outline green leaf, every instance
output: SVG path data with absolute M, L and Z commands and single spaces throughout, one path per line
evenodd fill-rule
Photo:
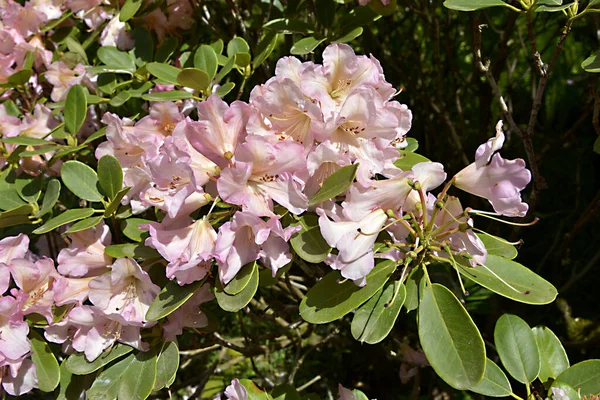
M 265 29 L 270 30 L 284 34 L 289 34 L 298 33 L 306 35 L 314 32 L 314 24 L 312 25 L 306 22 L 297 19 L 279 18 L 280 19 L 275 19 L 268 22 L 263 26 Z
M 304 213 L 300 218 L 299 222 L 302 227 L 302 229 L 291 237 L 290 242 L 296 254 L 304 260 L 308 262 L 317 264 L 325 260 L 331 249 L 323 237 L 321 233 L 318 221 L 318 216 L 312 213 Z
M 288 384 L 282 384 L 277 386 L 273 389 L 271 393 L 271 397 L 275 400 L 301 400 L 300 394 L 298 392 L 292 385 Z
M 315 205 L 327 200 L 334 198 L 338 195 L 343 193 L 353 183 L 359 163 L 346 166 L 341 168 L 328 177 L 323 183 L 320 189 L 310 199 L 309 206 Z
M 126 0 L 121 9 L 119 15 L 119 19 L 121 22 L 125 22 L 129 20 L 134 17 L 142 4 L 142 0 Z M 138 44 L 136 41 L 136 45 Z
M 508 379 L 502 370 L 491 360 L 487 358 L 483 381 L 468 389 L 476 393 L 491 397 L 509 397 L 512 392 L 512 388 Z
M 94 214 L 94 209 L 90 208 L 83 208 L 81 209 L 74 209 L 68 210 L 64 212 L 56 217 L 49 220 L 44 224 L 40 227 L 34 230 L 33 233 L 38 235 L 46 233 L 51 231 L 61 226 L 69 223 L 89 217 Z
M 126 358 L 103 370 L 98 376 L 86 394 L 86 398 L 89 400 L 113 400 L 117 398 L 120 381 L 122 376 L 135 359 L 135 355 L 131 354 Z
M 47 145 L 52 143 L 46 140 L 25 136 L 17 136 L 13 137 L 6 137 L 1 139 L 2 143 L 10 144 L 30 146 Z
M 137 400 L 145 400 L 151 393 L 156 381 L 157 373 L 157 353 L 152 350 L 145 352 L 138 352 L 133 360 L 122 375 L 119 383 L 118 396 L 119 399 Z
M 66 38 L 66 43 L 69 50 L 77 56 L 77 61 L 81 61 L 86 65 L 90 65 L 85 50 L 78 40 L 74 36 L 70 36 Z
M 86 139 L 83 144 L 88 144 L 94 141 L 95 140 L 105 136 L 106 132 L 106 128 L 104 127 L 95 132 Z
M 35 178 L 31 177 L 24 176 L 15 180 L 15 187 L 20 197 L 25 201 L 29 203 L 36 203 L 38 200 L 41 193 L 41 189 L 43 181 L 42 177 Z
M 32 224 L 32 222 L 27 215 L 6 216 L 3 214 L 0 218 L 0 228 L 15 226 L 20 225 L 27 225 Z
M 209 86 L 211 81 L 208 74 L 204 71 L 196 68 L 184 68 L 177 76 L 177 83 L 182 86 L 191 88 L 195 90 L 200 91 L 206 90 Z
M 32 354 L 31 357 L 33 362 L 36 367 L 36 371 L 38 383 L 38 387 L 41 391 L 48 392 L 52 392 L 57 387 L 60 380 L 60 370 L 59 365 L 47 342 L 36 331 L 30 330 L 29 337 L 31 345 Z
M 483 243 L 486 249 L 488 254 L 493 255 L 499 256 L 513 260 L 518 254 L 517 250 L 514 246 L 510 244 L 504 239 L 488 234 L 477 233 L 476 234 Z
M 0 219 L 4 220 L 4 219 L 12 217 L 21 216 L 26 216 L 30 215 L 34 208 L 32 204 L 25 204 L 21 206 L 11 210 L 0 213 Z
M 9 76 L 7 80 L 10 85 L 15 87 L 24 85 L 28 82 L 31 77 L 33 73 L 33 70 L 29 68 L 24 68 L 26 69 L 22 69 L 15 73 Z
M 546 382 L 550 379 L 556 379 L 557 376 L 569 367 L 569 361 L 566 353 L 560 341 L 556 336 L 549 328 L 543 326 L 539 326 L 532 329 L 540 355 L 540 367 L 539 378 L 542 382 Z
M 241 53 L 250 53 L 250 48 L 247 42 L 243 38 L 239 37 L 235 37 L 231 39 L 227 45 L 227 55 L 230 57 L 235 57 L 236 54 Z
M 557 12 L 565 10 L 569 8 L 574 4 L 576 3 L 570 3 L 568 4 L 559 6 L 555 6 L 539 5 L 533 10 L 536 12 Z
M 405 286 L 396 281 L 389 282 L 364 304 L 360 306 L 354 315 L 351 326 L 351 330 L 353 337 L 361 342 L 366 342 L 370 344 L 375 344 L 380 342 L 385 339 L 392 329 L 405 299 L 406 293 Z
M 219 86 L 217 90 L 215 92 L 216 95 L 222 98 L 226 95 L 235 87 L 235 83 L 233 82 L 228 82 L 223 85 Z
M 364 287 L 360 287 L 350 280 L 345 280 L 340 284 L 341 276 L 338 271 L 333 271 L 328 274 L 311 288 L 307 293 L 300 305 L 300 314 L 305 321 L 315 324 L 329 323 L 342 317 L 368 300 L 384 285 L 396 269 L 396 265 L 393 261 L 387 260 L 377 264 L 370 273 L 366 276 L 367 283 Z
M 210 48 L 211 46 L 217 55 L 221 55 L 223 51 L 224 47 L 224 43 L 222 39 L 217 39 L 216 41 L 210 44 Z
M 71 400 L 85 397 L 85 393 L 89 388 L 93 382 L 95 376 L 94 374 L 81 377 L 73 374 L 66 368 L 66 364 L 64 361 L 60 366 L 60 376 L 59 391 L 56 397 L 56 400 Z
M 180 286 L 174 281 L 169 281 L 152 303 L 149 308 L 145 317 L 147 321 L 157 321 L 162 318 L 165 317 L 177 309 L 182 305 L 201 287 L 205 280 L 200 280 L 184 286 Z
M 194 67 L 207 73 L 209 82 L 213 80 L 216 74 L 218 66 L 217 55 L 215 51 L 211 46 L 207 45 L 201 45 L 196 51 L 194 55 Z
M 412 138 L 406 138 L 407 145 L 403 150 L 403 151 L 408 152 L 415 152 L 419 147 L 418 141 L 416 139 Z
M 600 359 L 593 359 L 581 362 L 572 366 L 560 374 L 556 379 L 552 386 L 552 387 L 556 387 L 557 382 L 562 382 L 581 392 L 581 396 L 600 395 Z
M 173 84 L 178 84 L 177 78 L 179 73 L 181 72 L 181 69 L 173 66 L 157 62 L 153 62 L 146 65 L 146 69 L 153 75 L 159 79 L 166 82 Z M 164 93 L 170 93 L 168 92 L 161 92 Z
M 123 188 L 123 171 L 118 161 L 115 157 L 108 155 L 104 155 L 98 162 L 98 178 L 100 186 L 106 195 L 111 199 L 115 198 L 116 194 Z
M 104 215 L 106 217 L 110 217 L 116 212 L 120 205 L 121 201 L 131 188 L 132 187 L 125 187 L 118 192 L 106 208 Z
M 214 82 L 217 83 L 221 81 L 232 69 L 235 63 L 235 57 L 232 57 L 228 59 L 228 60 L 215 77 Z
M 424 289 L 424 274 L 422 268 L 418 268 L 412 270 L 405 282 L 406 292 L 406 299 L 404 303 L 404 308 L 409 312 L 413 310 L 417 309 L 421 297 L 423 296 L 419 294 L 421 285 Z
M 64 163 L 61 168 L 61 178 L 66 187 L 77 196 L 83 199 L 93 202 L 99 202 L 104 200 L 104 196 L 97 190 L 98 180 L 98 176 L 94 170 L 82 162 L 71 160 Z
M 256 261 L 244 265 L 233 279 L 223 288 L 225 293 L 232 296 L 240 293 L 243 289 L 247 287 L 255 273 L 255 271 L 258 267 Z
M 240 383 L 245 387 L 248 393 L 248 400 L 271 400 L 269 395 L 260 389 L 255 383 L 248 379 L 239 379 Z
M 326 38 L 318 39 L 312 36 L 303 38 L 295 42 L 289 52 L 294 55 L 302 55 L 310 53 L 320 44 L 326 40 Z
M 8 170 L 2 174 L 2 178 L 0 178 L 0 209 L 5 210 L 9 210 L 14 209 L 21 206 L 25 204 L 21 197 L 19 195 L 15 185 L 10 183 L 5 180 L 12 173 Z
M 404 171 L 410 170 L 415 165 L 422 162 L 427 162 L 431 160 L 419 154 L 404 150 L 399 150 L 400 156 L 394 163 L 394 165 Z
M 82 126 L 85 120 L 87 111 L 87 101 L 85 93 L 81 85 L 77 84 L 70 88 L 66 98 L 64 113 L 65 123 L 66 129 L 73 135 L 78 133 Z
M 86 375 L 98 370 L 99 369 L 113 361 L 118 359 L 131 352 L 133 348 L 118 342 L 110 351 L 104 352 L 92 362 L 86 360 L 84 353 L 75 353 L 70 355 L 63 363 L 70 372 L 76 375 Z
M 447 8 L 460 11 L 472 11 L 491 7 L 500 6 L 508 6 L 505 2 L 501 0 L 447 0 L 442 4 Z
M 139 228 L 139 225 L 149 223 L 153 221 L 141 218 L 129 218 L 122 221 L 121 224 L 122 233 L 127 237 L 132 240 L 138 242 L 142 242 L 146 234 L 147 230 L 143 230 Z
M 517 316 L 509 314 L 504 314 L 498 319 L 494 332 L 494 339 L 497 351 L 504 367 L 517 381 L 526 384 L 533 382 L 537 377 L 540 371 L 540 356 L 534 335 L 527 323 Z
M 38 155 L 45 154 L 49 152 L 56 151 L 60 149 L 60 147 L 55 145 L 48 145 L 50 146 L 45 146 L 29 151 L 25 151 L 20 153 L 20 157 L 24 158 L 25 157 L 30 157 Z
M 154 44 L 152 34 L 142 27 L 137 27 L 133 30 L 132 34 L 135 41 L 135 46 L 133 50 L 136 65 L 140 68 L 148 63 L 152 62 L 154 55 Z
M 190 99 L 194 96 L 190 93 L 185 91 L 179 90 L 172 90 L 174 91 L 164 92 L 149 93 L 141 96 L 143 100 L 160 102 L 165 101 L 172 101 L 184 99 Z
M 596 154 L 600 154 L 600 136 L 598 136 L 594 142 L 593 146 L 593 150 Z
M 253 61 L 252 65 L 253 69 L 257 69 L 270 55 L 273 51 L 277 43 L 278 35 L 275 31 L 269 31 L 262 37 L 260 42 L 256 50 L 256 56 Z
M 330 43 L 334 44 L 341 43 L 346 43 L 351 41 L 363 34 L 363 27 L 358 27 L 341 36 L 335 40 Z
M 553 302 L 557 295 L 556 288 L 541 277 L 522 265 L 511 260 L 494 255 L 488 255 L 486 261 L 485 266 L 479 266 L 474 268 L 461 266 L 459 270 L 462 275 L 484 287 L 496 293 L 508 298 L 527 304 L 547 304 Z
M 179 367 L 180 358 L 178 346 L 175 342 L 164 342 L 157 359 L 157 369 L 156 380 L 153 391 L 157 391 L 165 387 L 169 387 L 175 379 L 177 371 Z
M 121 69 L 128 72 L 133 73 L 136 71 L 136 67 L 133 58 L 127 53 L 120 51 L 114 46 L 103 46 L 98 49 L 97 54 L 99 59 L 107 66 L 111 68 Z
M 104 252 L 111 257 L 116 258 L 135 258 L 137 259 L 142 258 L 144 259 L 159 258 L 160 254 L 154 249 L 146 246 L 142 243 L 128 243 L 124 244 L 120 244 L 112 245 L 105 247 Z
M 127 91 L 122 91 L 119 93 L 114 97 L 110 99 L 109 104 L 114 107 L 119 107 L 129 100 L 131 98 L 131 94 Z
M 237 312 L 249 303 L 258 289 L 259 277 L 258 268 L 255 263 L 253 268 L 250 280 L 246 286 L 238 293 L 234 295 L 230 295 L 225 292 L 221 281 L 217 277 L 214 291 L 217 302 L 222 309 L 229 312 Z
M 236 65 L 243 68 L 249 65 L 251 60 L 251 57 L 250 53 L 249 53 L 239 52 L 241 53 L 236 53 L 234 57 Z
M 36 219 L 50 212 L 58 200 L 60 195 L 61 187 L 60 181 L 56 179 L 51 179 L 48 183 L 43 199 L 41 208 L 35 215 Z
M 164 40 L 162 44 L 158 49 L 155 55 L 155 62 L 161 63 L 168 62 L 168 60 L 174 52 L 178 45 L 178 39 L 173 36 L 167 36 Z
M 73 233 L 83 231 L 92 228 L 100 223 L 104 218 L 104 216 L 97 216 L 93 217 L 90 217 L 79 221 L 73 224 L 65 233 Z
M 581 66 L 585 71 L 589 72 L 596 73 L 600 72 L 600 51 L 597 51 L 587 58 L 582 62 Z
M 421 345 L 429 362 L 437 374 L 448 384 L 458 390 L 468 389 L 478 384 L 483 379 L 485 368 L 486 357 L 484 343 L 479 331 L 464 307 L 451 291 L 439 284 L 433 284 L 426 287 L 418 311 L 418 329 Z

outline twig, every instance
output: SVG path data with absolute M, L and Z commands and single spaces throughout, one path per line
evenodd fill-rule
M 297 388 L 298 393 L 299 392 L 307 388 L 318 381 L 322 378 L 321 375 L 318 375 L 316 376 L 306 383 Z

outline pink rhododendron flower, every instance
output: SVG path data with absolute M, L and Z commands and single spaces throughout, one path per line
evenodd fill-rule
M 16 363 L 20 361 L 29 353 L 31 346 L 27 336 L 29 332 L 29 326 L 23 319 L 23 313 L 21 312 L 19 302 L 10 296 L 0 297 L 0 366 L 12 363 Z
M 211 179 L 211 177 L 218 176 L 221 170 L 217 164 L 216 164 L 194 148 L 188 140 L 188 131 L 194 130 L 191 119 L 187 118 L 178 124 L 173 131 L 172 138 L 174 146 L 188 157 L 188 164 L 193 176 L 192 184 L 193 183 L 197 191 Z
M 243 211 L 247 211 L 259 216 L 274 216 L 273 210 L 273 200 L 286 208 L 295 214 L 299 214 L 307 209 L 308 201 L 302 190 L 303 182 L 298 176 L 306 172 L 306 160 L 304 156 L 304 148 L 301 144 L 290 141 L 279 141 L 276 137 L 256 136 L 247 136 L 247 141 L 238 147 L 235 157 L 236 161 L 234 167 L 223 170 L 217 184 L 219 194 L 226 202 L 242 206 Z
M 306 181 L 305 193 L 309 197 L 316 193 L 321 187 L 324 181 L 332 174 L 344 166 L 351 165 L 351 160 L 349 155 L 344 153 L 340 154 L 330 141 L 321 143 L 308 154 L 307 161 L 307 167 L 310 178 Z
M 68 92 L 71 87 L 77 84 L 81 84 L 85 77 L 86 73 L 83 65 L 79 64 L 72 70 L 62 61 L 58 61 L 51 64 L 45 74 L 46 79 L 54 86 L 51 95 L 51 99 L 56 102 L 65 100 Z
M 52 114 L 51 110 L 40 104 L 35 104 L 33 115 L 29 114 L 26 114 L 19 128 L 19 135 L 26 136 L 37 138 L 42 138 L 52 131 L 58 124 L 58 122 Z
M 111 244 L 111 235 L 109 227 L 102 222 L 95 226 L 95 227 L 67 235 L 71 240 L 70 246 L 61 250 L 58 255 L 57 259 L 58 265 L 57 270 L 62 275 L 72 277 L 82 277 L 97 276 L 109 271 L 109 267 L 113 261 L 111 257 L 105 254 L 104 249 Z
M 127 30 L 125 22 L 121 22 L 117 14 L 105 27 L 100 37 L 100 44 L 103 46 L 109 46 L 116 47 L 120 50 L 129 50 L 134 47 L 135 43 L 133 39 Z
M 340 384 L 338 386 L 339 396 L 338 400 L 356 400 L 356 396 L 354 394 L 351 390 L 346 388 Z
M 10 267 L 12 260 L 17 259 L 24 258 L 28 250 L 29 244 L 29 236 L 22 234 L 17 235 L 19 236 L 7 237 L 1 240 L 0 241 L 0 295 L 7 291 L 10 279 Z
M 62 16 L 62 11 L 61 9 L 65 0 L 31 0 L 30 2 L 35 10 L 44 14 L 48 20 L 57 19 Z
M 152 282 L 147 272 L 143 270 L 135 260 L 127 258 L 128 259 L 117 259 L 111 267 L 111 273 L 93 279 L 89 284 L 89 298 L 91 302 L 111 318 L 119 316 L 130 325 L 145 326 L 145 316 L 151 303 L 160 291 L 159 287 Z
M 84 352 L 88 361 L 93 361 L 116 342 L 127 344 L 141 351 L 147 351 L 148 345 L 141 340 L 139 325 L 131 325 L 118 314 L 107 316 L 98 307 L 84 306 L 74 307 L 63 320 L 45 328 L 45 336 L 48 341 L 55 343 L 63 343 L 63 351 L 67 352 L 71 349 L 80 352 Z
M 4 25 L 8 26 L 15 30 L 24 37 L 28 37 L 32 34 L 39 32 L 39 26 L 47 20 L 46 15 L 36 10 L 32 2 L 26 2 L 24 6 L 22 6 L 13 0 L 5 0 L 6 2 L 5 6 L 0 11 L 0 17 Z
M 2 378 L 2 386 L 7 393 L 13 396 L 19 396 L 28 392 L 34 388 L 38 388 L 38 383 L 35 364 L 33 363 L 31 359 L 25 359 L 16 363 L 11 363 L 0 368 L 0 375 Z
M 274 277 L 278 270 L 289 263 L 292 259 L 287 242 L 294 233 L 302 227 L 288 227 L 283 229 L 280 221 L 276 218 L 271 218 L 266 222 L 251 213 L 241 212 L 236 212 L 231 221 L 223 224 L 219 230 L 215 252 L 215 257 L 219 263 L 219 276 L 224 285 L 229 283 L 243 266 L 260 258 L 267 267 L 271 269 Z
M 194 295 L 175 311 L 168 316 L 168 322 L 163 325 L 164 337 L 166 341 L 176 341 L 177 336 L 183 334 L 183 327 L 199 329 L 208 326 L 208 318 L 199 308 L 200 305 L 214 299 L 214 295 L 209 284 L 204 284 Z
M 524 189 L 531 180 L 531 173 L 526 169 L 524 160 L 520 159 L 512 160 L 507 160 L 501 157 L 497 152 L 503 145 L 505 137 L 502 130 L 502 121 L 499 121 L 496 127 L 496 136 L 477 148 L 474 162 L 455 175 L 455 186 L 469 193 L 485 198 L 490 202 L 497 213 L 508 216 L 525 216 L 529 206 L 521 200 L 520 191 Z
M 140 138 L 149 137 L 158 135 L 159 140 L 166 136 L 170 136 L 178 123 L 184 119 L 184 117 L 175 103 L 171 102 L 159 102 L 152 105 L 149 115 L 142 118 L 135 126 L 136 136 Z
M 246 388 L 240 383 L 238 379 L 231 380 L 231 385 L 227 387 L 224 393 L 227 400 L 248 400 L 248 393 Z
M 351 220 L 343 215 L 340 207 L 334 204 L 333 208 L 325 210 L 321 208 L 316 209 L 319 216 L 319 226 L 324 239 L 332 247 L 336 247 L 339 251 L 337 255 L 330 254 L 325 262 L 333 268 L 340 271 L 343 277 L 353 280 L 358 285 L 363 287 L 366 283 L 366 277 L 374 266 L 374 260 L 373 247 L 377 238 L 379 231 L 384 225 L 388 218 L 385 212 L 379 209 L 373 211 L 359 220 Z
M 146 239 L 146 245 L 153 247 L 169 262 L 166 271 L 166 276 L 170 279 L 175 278 L 181 286 L 204 278 L 211 269 L 217 234 L 206 218 L 198 220 L 190 224 L 189 218 L 184 217 L 173 220 L 167 218 L 160 223 L 152 222 L 141 227 L 149 230 L 150 237 Z
M 35 262 L 32 262 L 26 259 L 14 259 L 9 266 L 11 271 L 12 276 L 19 290 L 15 288 L 11 289 L 11 293 L 17 300 L 24 314 L 37 313 L 45 317 L 50 324 L 53 320 L 52 308 L 54 295 L 53 288 L 53 283 L 59 276 L 55 269 L 53 259 L 43 258 Z

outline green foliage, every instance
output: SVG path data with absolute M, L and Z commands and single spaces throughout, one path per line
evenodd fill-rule
M 327 200 L 331 199 L 342 193 L 353 183 L 359 164 L 355 164 L 346 166 L 341 168 L 329 176 L 323 183 L 320 189 L 309 199 L 309 205 L 315 205 Z
M 537 378 L 540 371 L 540 356 L 535 336 L 527 323 L 515 315 L 506 314 L 501 316 L 496 325 L 494 332 L 494 339 L 498 353 L 503 365 L 513 378 L 520 382 L 527 384 L 531 383 Z

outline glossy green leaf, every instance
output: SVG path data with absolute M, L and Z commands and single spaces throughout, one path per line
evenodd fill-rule
M 153 390 L 157 391 L 165 387 L 169 387 L 175 379 L 179 366 L 180 358 L 178 346 L 175 342 L 165 342 L 158 356 L 156 365 L 157 371 L 155 384 Z
M 75 353 L 69 356 L 63 363 L 70 372 L 76 375 L 86 375 L 98 370 L 99 369 L 113 361 L 118 359 L 131 352 L 133 348 L 124 344 L 118 343 L 109 351 L 104 352 L 92 362 L 87 361 L 84 353 Z
M 83 208 L 79 209 L 74 209 L 68 210 L 64 212 L 56 217 L 49 220 L 44 224 L 38 228 L 33 231 L 34 234 L 43 234 L 51 231 L 63 225 L 76 221 L 89 217 L 94 214 L 94 209 L 90 208 Z
M 177 309 L 183 304 L 201 287 L 205 280 L 201 280 L 181 287 L 176 281 L 169 281 L 152 303 L 147 311 L 146 318 L 147 321 L 156 321 L 168 315 Z
M 498 319 L 494 332 L 494 339 L 497 351 L 504 367 L 513 378 L 522 383 L 527 384 L 533 382 L 537 377 L 540 371 L 540 356 L 536 342 L 535 336 L 527 323 L 517 316 L 509 314 L 504 314 Z
M 78 84 L 71 86 L 66 98 L 64 111 L 65 127 L 72 134 L 77 134 L 79 131 L 85 120 L 87 111 L 87 101 L 85 93 L 82 86 Z
M 33 74 L 33 70 L 29 68 L 24 68 L 14 73 L 7 78 L 8 84 L 9 84 L 14 87 L 21 86 L 25 85 L 29 80 Z
M 244 68 L 249 65 L 251 60 L 251 57 L 250 53 L 246 53 L 240 52 L 241 53 L 236 53 L 234 57 L 236 66 Z
M 389 282 L 364 304 L 358 308 L 353 318 L 351 326 L 351 330 L 353 337 L 361 342 L 366 342 L 370 344 L 375 344 L 384 340 L 392 329 L 404 302 L 406 294 L 405 286 L 396 281 L 393 282 Z
M 342 281 L 339 271 L 332 271 L 313 286 L 307 293 L 300 305 L 300 314 L 305 321 L 315 324 L 329 323 L 342 317 L 362 304 L 373 296 L 387 281 L 396 269 L 396 264 L 392 261 L 387 260 L 377 264 L 370 273 L 366 276 L 367 283 L 364 287 L 360 287 L 350 280 L 346 280 Z
M 121 22 L 125 22 L 129 20 L 134 17 L 142 4 L 142 0 L 126 0 L 121 9 L 119 15 L 119 19 Z M 138 44 L 136 41 L 136 45 Z
M 600 395 L 600 359 L 592 359 L 590 360 L 586 360 L 572 366 L 560 374 L 556 379 L 552 386 L 556 388 L 556 382 L 561 382 L 567 384 L 577 391 L 580 390 L 581 396 Z
M 403 150 L 403 151 L 408 152 L 414 152 L 419 148 L 419 144 L 417 140 L 413 138 L 406 138 L 407 145 L 406 146 Z
M 413 310 L 417 309 L 420 299 L 423 296 L 419 294 L 420 288 L 423 284 L 425 280 L 424 275 L 422 268 L 418 268 L 412 270 L 405 282 L 406 292 L 406 299 L 404 303 L 404 308 L 409 312 Z
M 132 35 L 135 41 L 135 46 L 133 50 L 134 60 L 137 66 L 140 67 L 144 66 L 148 63 L 152 62 L 154 57 L 154 43 L 152 35 L 149 31 L 142 27 L 138 26 L 133 29 Z
M 248 393 L 248 400 L 271 400 L 270 396 L 265 392 L 258 387 L 255 383 L 248 379 L 239 379 L 240 383 L 245 387 Z
M 92 228 L 100 223 L 104 218 L 103 216 L 96 216 L 94 217 L 90 217 L 79 221 L 75 223 L 68 229 L 67 229 L 66 233 L 73 233 L 83 231 Z
M 581 66 L 585 71 L 593 73 L 597 73 L 600 72 L 600 51 L 594 53 L 583 61 L 581 65 Z
M 177 77 L 181 70 L 179 68 L 169 65 L 157 62 L 153 62 L 146 65 L 146 69 L 153 75 L 159 79 L 165 82 L 173 84 L 178 84 Z M 170 93 L 168 92 L 162 92 L 165 93 Z
M 462 266 L 459 269 L 461 274 L 488 289 L 505 297 L 527 304 L 547 304 L 553 302 L 557 295 L 557 291 L 555 287 L 547 281 L 527 268 L 520 264 L 508 259 L 494 255 L 488 255 L 486 260 L 485 267 L 479 266 L 474 268 Z
M 194 67 L 207 73 L 209 82 L 213 80 L 216 74 L 218 66 L 217 55 L 215 51 L 211 46 L 207 45 L 201 45 L 196 51 L 194 55 Z
M 332 43 L 334 44 L 339 43 L 346 43 L 351 41 L 363 34 L 363 27 L 358 27 L 354 29 L 343 35 L 331 42 Z
M 275 31 L 268 31 L 261 39 L 258 46 L 256 50 L 256 55 L 253 61 L 252 65 L 254 69 L 258 68 L 270 55 L 273 51 L 277 43 L 278 35 Z
M 320 189 L 309 199 L 309 206 L 312 206 L 333 198 L 345 192 L 348 187 L 353 183 L 359 163 L 346 166 L 341 168 L 328 177 L 323 183 Z
M 507 6 L 506 2 L 499 0 L 447 0 L 442 4 L 447 8 L 460 11 L 472 11 L 491 7 L 502 6 Z
M 60 375 L 59 390 L 56 396 L 56 400 L 70 400 L 84 398 L 86 392 L 94 381 L 95 374 L 85 375 L 84 377 L 72 374 L 66 367 L 65 361 L 60 366 Z
M 104 215 L 106 217 L 111 217 L 117 210 L 121 204 L 120 204 L 125 195 L 128 193 L 131 188 L 132 187 L 125 187 L 118 192 L 106 208 Z
M 539 378 L 543 383 L 550 379 L 554 379 L 569 367 L 569 361 L 566 353 L 560 341 L 556 336 L 549 328 L 543 326 L 539 326 L 532 329 L 536 341 L 540 356 L 540 367 Z
M 557 12 L 565 10 L 569 8 L 574 4 L 576 3 L 571 3 L 567 4 L 558 6 L 538 5 L 534 10 L 536 12 Z
M 177 83 L 182 86 L 191 88 L 195 90 L 200 91 L 206 90 L 209 86 L 211 80 L 207 72 L 196 68 L 184 68 L 177 76 Z
M 84 142 L 83 144 L 88 144 L 94 141 L 105 136 L 106 134 L 106 127 L 103 127 L 89 136 Z
M 0 228 L 2 228 L 20 225 L 25 225 L 32 224 L 32 222 L 27 215 L 22 215 L 8 216 L 2 215 L 0 218 Z
M 222 309 L 229 312 L 237 312 L 248 304 L 254 296 L 258 288 L 259 278 L 258 268 L 254 265 L 250 279 L 247 285 L 238 293 L 234 295 L 230 295 L 225 292 L 220 279 L 216 278 L 215 291 L 215 295 L 217 302 Z
M 121 91 L 114 97 L 110 99 L 109 104 L 114 107 L 119 107 L 129 100 L 131 98 L 131 94 L 127 91 Z
M 172 90 L 174 91 L 164 92 L 148 93 L 141 96 L 143 100 L 160 102 L 165 101 L 173 101 L 185 99 L 190 99 L 194 96 L 190 93 L 182 90 Z
M 48 183 L 42 202 L 40 209 L 34 216 L 38 218 L 50 212 L 58 200 L 60 195 L 61 187 L 60 181 L 56 179 L 51 179 Z
M 239 37 L 235 37 L 229 41 L 227 45 L 227 56 L 232 57 L 239 53 L 250 53 L 250 48 L 247 42 L 243 38 Z
M 159 258 L 160 254 L 154 249 L 146 246 L 142 243 L 128 243 L 124 244 L 119 244 L 107 246 L 104 250 L 105 254 L 109 255 L 110 257 L 117 258 L 142 258 L 146 259 L 153 258 Z
M 214 82 L 217 83 L 219 82 L 232 70 L 235 63 L 235 57 L 230 57 L 224 65 L 219 71 L 215 77 Z
M 218 88 L 215 92 L 216 95 L 222 98 L 228 94 L 235 86 L 235 82 L 228 82 L 224 84 L 218 87 Z
M 49 146 L 38 147 L 37 149 L 26 151 L 24 151 L 20 153 L 20 157 L 24 158 L 25 157 L 32 157 L 38 155 L 40 155 L 59 150 L 61 146 L 51 145 L 47 145 Z
M 255 271 L 258 267 L 256 260 L 242 267 L 236 275 L 228 284 L 223 287 L 225 293 L 232 296 L 240 293 L 243 289 L 247 287 L 256 271 Z
M 517 250 L 514 246 L 510 244 L 504 239 L 492 235 L 486 234 L 478 233 L 476 234 L 483 243 L 489 255 L 494 255 L 499 256 L 513 260 L 518 254 Z
M 152 221 L 141 218 L 129 218 L 122 221 L 121 224 L 122 233 L 127 237 L 132 240 L 138 242 L 142 242 L 146 236 L 147 230 L 141 230 L 138 225 L 145 224 L 152 222 Z
M 83 199 L 94 202 L 102 201 L 104 198 L 97 189 L 98 181 L 98 176 L 94 170 L 81 162 L 75 160 L 71 160 L 64 163 L 61 168 L 61 178 L 66 187 L 75 195 Z
M 23 205 L 11 210 L 5 211 L 1 213 L 0 214 L 0 219 L 4 220 L 4 219 L 12 217 L 21 216 L 26 216 L 30 215 L 34 208 L 32 204 L 23 204 Z
M 468 390 L 490 397 L 509 397 L 512 392 L 512 388 L 508 379 L 502 370 L 491 360 L 487 359 L 483 380 Z
M 35 138 L 27 136 L 16 136 L 12 137 L 7 137 L 0 139 L 3 143 L 30 146 L 46 145 L 51 144 L 47 140 Z
M 123 171 L 118 160 L 114 157 L 109 155 L 104 155 L 98 162 L 98 178 L 100 186 L 106 195 L 112 200 L 123 187 Z
M 133 73 L 137 70 L 133 59 L 128 53 L 120 51 L 116 47 L 110 46 L 103 46 L 98 49 L 97 53 L 98 57 L 105 65 L 109 67 L 121 69 L 128 72 Z
M 270 393 L 273 400 L 301 400 L 301 397 L 297 390 L 290 384 L 282 384 L 275 387 Z
M 90 388 L 86 393 L 86 398 L 89 400 L 113 400 L 117 398 L 120 381 L 122 376 L 135 359 L 135 355 L 131 354 L 129 356 L 106 369 L 103 370 L 98 376 Z
M 303 38 L 295 42 L 289 52 L 294 55 L 304 55 L 310 53 L 320 44 L 324 42 L 327 38 L 318 39 L 314 37 L 310 36 L 310 37 Z
M 15 180 L 15 187 L 19 196 L 25 201 L 31 203 L 37 203 L 40 196 L 43 182 L 43 178 L 39 177 L 35 178 L 23 175 Z
M 437 374 L 449 385 L 459 390 L 468 389 L 476 385 L 483 379 L 485 368 L 486 356 L 484 343 L 479 331 L 464 307 L 452 292 L 443 286 L 436 283 L 426 287 L 418 309 L 418 332 L 422 348 L 429 362 Z
M 21 206 L 25 204 L 25 203 L 19 195 L 16 188 L 14 184 L 9 183 L 4 180 L 0 180 L 0 209 L 5 210 L 9 210 L 14 209 Z
M 217 39 L 216 41 L 210 44 L 210 45 L 213 49 L 217 55 L 221 55 L 224 49 L 224 43 L 222 39 Z
M 325 260 L 331 249 L 323 237 L 321 233 L 318 221 L 318 216 L 312 213 L 303 213 L 299 220 L 302 229 L 291 237 L 290 242 L 296 254 L 304 260 L 311 263 L 319 263 Z
M 121 377 L 118 390 L 118 398 L 130 400 L 145 400 L 151 393 L 156 381 L 157 375 L 157 352 L 150 349 L 150 351 L 137 353 Z
M 31 358 L 36 367 L 37 381 L 37 385 L 41 391 L 47 392 L 51 392 L 57 387 L 60 380 L 60 370 L 59 365 L 46 340 L 35 331 L 30 330 L 29 337 L 30 340 L 32 353 Z
M 404 150 L 399 150 L 400 156 L 394 163 L 394 165 L 404 171 L 411 170 L 413 166 L 419 163 L 424 162 L 429 162 L 429 159 L 419 154 Z

